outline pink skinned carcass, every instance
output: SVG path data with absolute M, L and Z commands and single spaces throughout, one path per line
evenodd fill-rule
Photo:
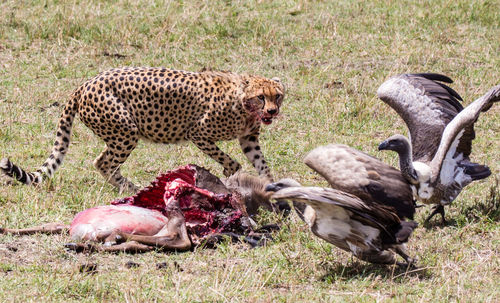
M 115 200 L 110 205 L 94 207 L 83 211 L 77 214 L 70 225 L 70 235 L 74 241 L 104 241 L 114 235 L 125 235 L 128 240 L 136 240 L 128 235 L 159 237 L 182 233 L 180 229 L 185 229 L 191 242 L 197 244 L 202 239 L 212 234 L 229 233 L 245 234 L 249 231 L 249 220 L 242 202 L 238 194 L 228 191 L 220 180 L 201 167 L 193 165 L 187 165 L 160 175 L 152 184 L 131 197 Z M 200 186 L 219 190 L 215 193 Z M 175 226 L 168 226 L 171 220 L 175 220 Z

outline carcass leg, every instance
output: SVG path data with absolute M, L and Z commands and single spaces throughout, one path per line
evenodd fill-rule
M 112 252 L 138 253 L 141 253 L 150 251 L 155 249 L 155 247 L 153 246 L 142 244 L 135 241 L 128 241 L 126 242 L 109 246 L 103 246 L 99 247 L 99 251 Z
M 26 235 L 30 235 L 38 233 L 49 234 L 58 234 L 65 233 L 69 231 L 69 225 L 58 223 L 48 223 L 43 225 L 29 228 L 21 229 L 16 229 L 0 228 L 0 234 Z
M 116 235 L 114 241 L 126 240 L 127 241 L 134 241 L 139 244 L 143 244 L 167 250 L 185 251 L 190 249 L 192 244 L 187 231 L 184 216 L 178 205 L 178 201 L 170 201 L 167 212 L 168 222 L 157 234 L 153 236 L 129 234 L 120 231 L 116 231 Z
M 65 249 L 72 250 L 78 253 L 87 252 L 114 252 L 118 253 L 122 252 L 127 253 L 138 253 L 147 252 L 155 249 L 155 247 L 138 243 L 134 241 L 131 241 L 113 245 L 104 245 L 96 243 L 91 242 L 81 243 L 69 243 L 65 244 Z

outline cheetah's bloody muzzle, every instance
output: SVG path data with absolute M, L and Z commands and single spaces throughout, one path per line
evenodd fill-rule
M 266 125 L 270 125 L 272 122 L 273 118 L 274 118 L 279 114 L 277 113 L 272 115 L 267 113 L 262 113 L 260 116 L 260 121 Z

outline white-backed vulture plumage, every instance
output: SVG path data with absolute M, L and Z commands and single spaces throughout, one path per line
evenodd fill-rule
M 329 184 L 333 188 L 348 193 L 352 194 L 367 202 L 380 204 L 393 207 L 399 218 L 404 219 L 413 219 L 415 211 L 415 206 L 410 186 L 399 170 L 365 153 L 346 145 L 336 144 L 325 145 L 318 147 L 309 152 L 304 159 L 304 163 L 323 177 Z
M 391 78 L 382 84 L 377 91 L 378 97 L 395 110 L 403 119 L 407 125 L 410 133 L 410 140 L 400 134 L 391 137 L 380 144 L 379 150 L 392 150 L 398 152 L 400 160 L 400 169 L 407 180 L 411 183 L 415 198 L 426 204 L 436 204 L 435 208 L 426 221 L 437 213 L 441 214 L 443 223 L 445 222 L 444 205 L 450 204 L 458 195 L 464 187 L 473 181 L 483 179 L 489 176 L 491 172 L 487 166 L 470 162 L 469 157 L 471 153 L 472 140 L 475 138 L 474 125 L 480 113 L 488 110 L 496 102 L 500 100 L 500 85 L 494 87 L 489 92 L 472 103 L 464 109 L 460 102 L 462 98 L 451 88 L 440 82 L 453 83 L 451 79 L 443 75 L 429 73 L 425 74 L 403 74 Z
M 267 186 L 265 190 L 274 191 L 272 198 L 279 200 L 285 200 L 292 201 L 302 219 L 307 222 L 311 230 L 315 235 L 332 244 L 346 251 L 351 252 L 360 259 L 373 263 L 394 264 L 396 260 L 394 252 L 402 256 L 409 265 L 415 261 L 406 254 L 405 244 L 417 224 L 411 221 L 404 221 L 403 217 L 412 219 L 415 211 L 411 188 L 398 170 L 364 153 L 344 145 L 332 145 L 317 147 L 307 155 L 304 160 L 306 164 L 325 178 L 333 188 L 303 187 L 296 181 L 289 179 L 283 179 Z

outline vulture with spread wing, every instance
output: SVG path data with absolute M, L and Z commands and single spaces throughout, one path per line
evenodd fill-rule
M 333 188 L 303 187 L 296 181 L 289 179 L 283 179 L 267 186 L 266 190 L 275 192 L 272 197 L 277 200 L 285 200 L 292 201 L 300 217 L 306 221 L 315 235 L 332 244 L 346 251 L 351 252 L 360 259 L 373 263 L 394 264 L 396 260 L 394 251 L 404 258 L 408 265 L 415 261 L 406 254 L 405 244 L 417 224 L 411 221 L 405 221 L 406 218 L 412 219 L 415 211 L 411 188 L 399 171 L 375 158 L 344 145 L 332 145 L 317 147 L 303 159 L 306 164 L 325 178 Z
M 472 103 L 464 109 L 460 102 L 462 99 L 456 91 L 441 82 L 450 83 L 454 82 L 449 78 L 439 74 L 429 73 L 425 74 L 405 74 L 392 77 L 381 85 L 377 92 L 378 96 L 401 116 L 407 125 L 410 133 L 410 140 L 400 134 L 391 137 L 380 144 L 379 150 L 392 150 L 398 152 L 401 172 L 411 184 L 415 198 L 426 204 L 436 204 L 435 209 L 426 220 L 430 220 L 435 214 L 440 213 L 444 224 L 444 205 L 450 204 L 458 195 L 464 187 L 473 181 L 483 179 L 489 176 L 491 172 L 487 166 L 470 162 L 471 146 L 475 136 L 474 125 L 480 113 L 488 110 L 496 102 L 500 100 L 500 85 L 495 86 L 489 92 Z

